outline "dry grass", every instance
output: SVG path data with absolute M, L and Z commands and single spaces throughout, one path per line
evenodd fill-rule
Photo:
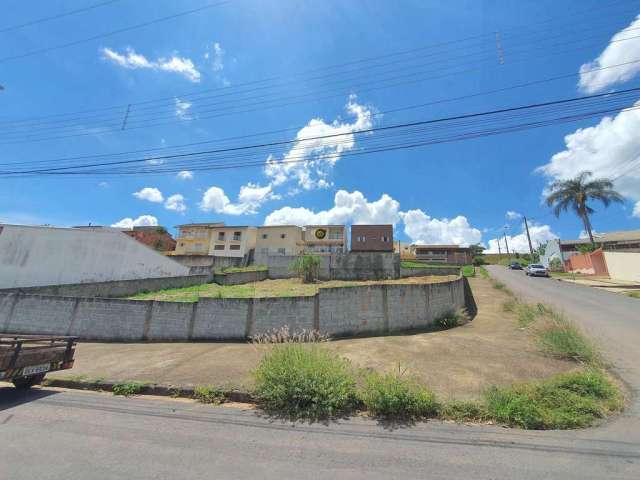
M 382 284 L 420 284 L 437 283 L 452 280 L 457 276 L 423 276 L 421 277 L 412 277 L 396 280 L 368 281 L 341 281 L 335 280 L 305 284 L 298 278 L 288 279 L 266 280 L 242 285 L 224 286 L 216 284 L 206 284 L 189 287 L 138 294 L 129 298 L 137 300 L 156 300 L 163 301 L 196 302 L 200 297 L 217 298 L 253 298 L 276 297 L 305 296 L 314 296 L 320 288 L 343 287 L 341 288 L 360 286 Z

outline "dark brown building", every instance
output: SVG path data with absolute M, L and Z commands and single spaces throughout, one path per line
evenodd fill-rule
M 356 252 L 393 252 L 393 225 L 353 225 L 351 228 L 351 251 Z

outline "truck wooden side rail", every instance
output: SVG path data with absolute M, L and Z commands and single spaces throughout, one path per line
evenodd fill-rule
M 18 388 L 28 388 L 41 382 L 47 372 L 73 368 L 77 337 L 64 336 L 24 335 L 0 334 L 0 381 L 11 381 Z

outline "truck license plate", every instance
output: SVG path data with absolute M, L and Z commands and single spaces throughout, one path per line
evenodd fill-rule
M 37 365 L 24 367 L 22 372 L 22 376 L 25 376 L 38 374 L 43 373 L 49 371 L 50 367 L 50 363 L 45 363 L 47 364 L 43 364 Z

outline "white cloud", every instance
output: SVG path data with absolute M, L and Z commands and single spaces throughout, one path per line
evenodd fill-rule
M 194 177 L 194 175 L 192 171 L 185 170 L 183 171 L 178 172 L 177 177 L 178 179 L 183 180 L 192 180 Z
M 640 218 L 640 201 L 639 201 L 635 203 L 635 204 L 632 215 L 633 217 Z
M 187 209 L 185 204 L 183 195 L 179 194 L 175 194 L 170 196 L 166 199 L 165 205 L 164 203 L 166 209 L 175 211 L 179 213 L 184 213 Z
M 175 99 L 175 114 L 179 119 L 184 120 L 189 120 L 193 117 L 189 114 L 189 110 L 192 106 L 192 102 L 187 101 L 185 100 L 181 100 L 176 97 Z
M 280 198 L 279 196 L 273 193 L 271 185 L 262 187 L 256 184 L 248 183 L 240 188 L 237 203 L 232 203 L 222 188 L 214 186 L 210 187 L 204 194 L 199 207 L 204 211 L 215 211 L 213 212 L 232 215 L 255 214 L 263 203 L 272 200 Z
M 533 247 L 535 250 L 539 244 L 544 244 L 550 240 L 559 237 L 551 229 L 550 225 L 531 225 L 529 230 Z M 520 234 L 513 236 L 507 236 L 508 247 L 510 252 L 529 253 L 529 246 L 526 232 L 524 228 Z M 506 253 L 504 236 L 488 240 L 488 247 L 484 253 Z M 497 243 L 500 242 L 500 251 Z
M 405 225 L 404 232 L 415 244 L 455 244 L 465 246 L 481 242 L 482 233 L 479 229 L 471 227 L 466 217 L 460 215 L 450 220 L 446 218 L 441 219 L 433 218 L 426 214 L 421 209 L 417 209 L 399 213 Z
M 613 117 L 604 117 L 595 127 L 581 128 L 565 137 L 565 150 L 555 154 L 547 164 L 540 167 L 536 170 L 554 180 L 563 180 L 575 177 L 579 172 L 587 170 L 593 172 L 594 178 L 605 177 L 615 180 L 615 188 L 623 195 L 636 201 L 640 201 L 640 134 L 640 108 L 622 111 Z M 640 100 L 634 105 L 640 107 Z
M 127 217 L 111 225 L 111 227 L 118 228 L 126 229 L 130 229 L 136 226 L 158 226 L 158 219 L 151 215 L 141 215 L 135 219 Z
M 296 134 L 296 141 L 288 152 L 280 159 L 270 156 L 266 161 L 265 173 L 271 180 L 273 185 L 277 186 L 289 181 L 296 181 L 302 189 L 307 190 L 330 187 L 332 183 L 326 178 L 343 153 L 355 149 L 355 138 L 352 132 L 369 129 L 373 124 L 373 113 L 372 109 L 357 103 L 356 95 L 351 95 L 346 106 L 346 111 L 356 119 L 351 123 L 343 123 L 337 120 L 329 124 L 319 118 L 313 119 Z M 325 137 L 330 135 L 340 135 L 327 138 L 319 138 L 304 141 L 305 138 Z
M 586 93 L 594 93 L 608 88 L 614 85 L 626 82 L 640 72 L 640 62 L 628 63 L 640 59 L 640 39 L 620 41 L 637 35 L 635 31 L 625 31 L 626 29 L 615 34 L 611 39 L 609 44 L 599 56 L 591 62 L 583 64 L 580 68 L 579 88 Z M 626 28 L 630 29 L 640 29 L 640 15 Z M 613 68 L 606 68 L 613 65 L 617 65 L 627 63 L 629 64 Z M 589 71 L 601 68 L 605 68 L 604 70 Z
M 514 211 L 507 211 L 505 215 L 505 217 L 509 220 L 516 220 L 522 218 L 522 214 L 519 213 Z
M 124 53 L 119 53 L 109 48 L 102 48 L 101 51 L 104 59 L 124 68 L 131 69 L 149 69 L 157 71 L 165 71 L 180 74 L 192 82 L 196 83 L 200 82 L 201 75 L 190 58 L 174 56 L 167 58 L 161 57 L 154 61 L 148 60 L 144 55 L 136 53 L 133 48 L 127 47 Z
M 265 218 L 264 225 L 275 225 L 292 224 L 301 226 L 311 224 L 396 224 L 399 220 L 399 202 L 384 193 L 377 201 L 369 202 L 360 191 L 348 192 L 340 189 L 334 196 L 334 206 L 328 210 L 316 212 L 303 207 L 291 207 L 287 206 L 272 212 Z
M 145 187 L 139 191 L 132 194 L 139 199 L 149 201 L 155 203 L 162 203 L 164 199 L 162 194 L 160 190 L 156 188 L 152 187 Z
M 204 58 L 211 59 L 212 69 L 215 72 L 219 72 L 224 69 L 224 57 L 225 51 L 218 42 L 214 42 L 212 45 L 211 53 L 207 52 Z
M 110 186 L 110 184 L 109 183 L 105 181 L 102 181 L 98 183 L 98 186 L 101 188 L 109 188 Z

